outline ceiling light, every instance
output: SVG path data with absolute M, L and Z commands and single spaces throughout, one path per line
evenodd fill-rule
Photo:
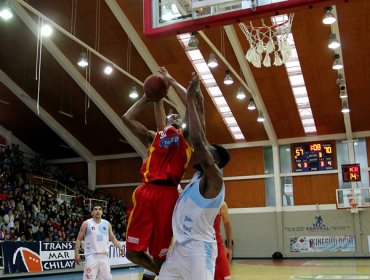
M 224 84 L 226 85 L 230 85 L 234 83 L 232 82 L 234 82 L 232 77 L 231 76 L 231 71 L 229 70 L 227 70 L 225 71 L 226 75 L 224 79 Z
M 210 68 L 214 68 L 218 66 L 218 61 L 217 63 L 216 55 L 214 53 L 210 53 L 209 59 L 208 61 L 208 65 Z
M 324 8 L 325 12 L 324 17 L 322 21 L 323 23 L 328 25 L 333 23 L 337 20 L 336 19 L 332 11 L 332 7 L 330 6 Z
M 250 98 L 248 105 L 248 110 L 252 110 L 251 111 L 256 109 L 256 106 L 254 102 L 253 98 Z
M 104 73 L 107 75 L 110 75 L 113 71 L 113 69 L 111 65 L 107 65 L 104 69 Z
M 12 18 L 13 16 L 13 14 L 11 8 L 9 7 L 9 3 L 10 2 L 6 1 L 4 6 L 1 8 L 0 13 L 0 17 L 4 20 L 8 20 Z
M 190 47 L 195 48 L 199 46 L 199 41 L 196 36 L 196 32 L 191 32 L 191 34 L 190 32 L 191 36 L 189 40 L 188 45 Z
M 85 68 L 86 66 L 87 68 L 88 64 L 87 57 L 85 52 L 82 52 L 80 55 L 79 59 L 77 64 L 81 67 Z
M 52 34 L 53 30 L 53 28 L 49 25 L 51 24 L 44 24 L 41 29 L 41 34 L 46 37 L 48 37 Z
M 349 113 L 350 111 L 348 104 L 348 102 L 344 100 L 343 100 L 342 104 L 342 108 L 341 112 L 344 113 Z
M 339 54 L 335 54 L 334 59 L 333 66 L 331 67 L 335 70 L 339 70 L 343 68 L 343 65 L 341 61 L 340 60 L 340 56 Z
M 338 49 L 336 48 L 340 47 L 340 43 L 336 37 L 336 35 L 335 34 L 331 34 L 330 36 L 330 40 L 328 46 L 331 49 Z
M 237 99 L 241 100 L 246 98 L 246 95 L 242 87 L 239 87 L 237 92 L 237 96 L 236 94 Z
M 262 112 L 259 112 L 259 114 L 257 120 L 259 122 L 264 122 L 265 120 L 265 118 Z
M 339 97 L 342 98 L 347 98 L 348 96 L 346 88 L 343 84 L 341 87 L 340 85 L 340 93 Z
M 130 98 L 134 99 L 138 98 L 139 95 L 135 86 L 134 85 L 129 95 Z

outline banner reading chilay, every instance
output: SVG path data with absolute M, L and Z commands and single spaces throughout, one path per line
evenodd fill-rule
M 328 252 L 355 252 L 355 240 L 354 236 L 301 236 L 297 237 L 290 237 L 290 251 L 293 252 L 307 253 Z

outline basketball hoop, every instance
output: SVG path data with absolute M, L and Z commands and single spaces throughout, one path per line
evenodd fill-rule
M 243 23 L 238 23 L 249 43 L 250 47 L 245 56 L 247 60 L 257 68 L 261 68 L 261 62 L 266 67 L 271 67 L 271 61 L 270 54 L 274 56 L 274 60 L 273 65 L 280 66 L 288 61 L 291 55 L 291 48 L 288 42 L 288 37 L 290 33 L 294 15 L 292 12 L 282 23 L 277 23 L 270 26 L 266 25 L 263 19 L 261 21 L 262 25 L 258 27 L 253 26 L 252 22 L 247 25 Z

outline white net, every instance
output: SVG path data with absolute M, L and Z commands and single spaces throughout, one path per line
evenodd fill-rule
M 249 48 L 246 54 L 246 59 L 257 68 L 263 66 L 270 68 L 273 56 L 273 66 L 279 66 L 287 62 L 291 55 L 291 47 L 289 44 L 288 40 L 294 16 L 294 14 L 290 14 L 285 21 L 269 26 L 265 24 L 263 18 L 261 21 L 262 25 L 258 27 L 253 26 L 252 22 L 248 25 L 241 23 L 238 24 L 249 42 Z

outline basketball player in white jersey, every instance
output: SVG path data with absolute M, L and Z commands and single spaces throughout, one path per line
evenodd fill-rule
M 124 250 L 114 236 L 111 225 L 108 221 L 102 218 L 103 211 L 101 204 L 94 204 L 92 210 L 92 217 L 82 223 L 75 245 L 75 262 L 80 265 L 80 258 L 79 251 L 81 242 L 84 238 L 84 247 L 85 263 L 83 279 L 90 279 L 94 280 L 98 278 L 101 280 L 111 280 L 112 278 L 110 267 L 108 260 L 108 253 L 109 249 L 108 245 L 110 240 L 118 248 L 120 249 L 120 255 L 124 255 Z
M 201 160 L 197 166 L 198 171 L 182 193 L 178 200 L 172 216 L 172 228 L 175 241 L 159 273 L 159 280 L 166 280 L 182 279 L 191 280 L 214 280 L 215 261 L 217 256 L 217 245 L 213 226 L 215 218 L 220 209 L 222 201 L 224 200 L 224 186 L 221 168 L 227 164 L 230 158 L 228 152 L 221 145 L 209 145 L 205 137 L 205 133 L 201 122 L 202 116 L 198 116 L 197 103 L 202 97 L 199 88 L 199 75 L 193 74 L 192 80 L 188 88 L 187 95 L 187 104 L 190 138 L 194 148 L 194 154 Z

